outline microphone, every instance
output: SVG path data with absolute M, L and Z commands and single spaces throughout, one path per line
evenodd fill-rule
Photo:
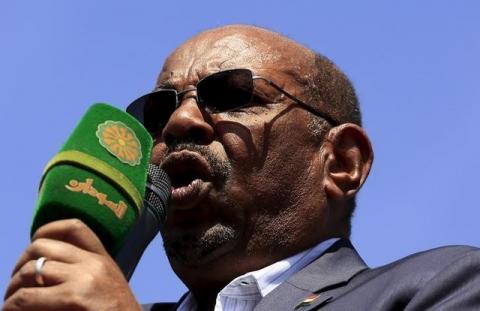
M 145 209 L 143 205 L 147 178 L 147 171 L 152 145 L 152 137 L 141 123 L 126 112 L 105 104 L 95 104 L 88 110 L 56 156 L 48 162 L 41 179 L 39 194 L 31 228 L 31 236 L 42 225 L 55 220 L 70 218 L 79 218 L 95 232 L 113 258 L 121 248 L 129 232 L 135 225 Z
M 144 203 L 144 209 L 137 223 L 126 239 L 122 248 L 118 253 L 115 260 L 128 281 L 131 277 L 140 259 L 150 242 L 154 239 L 165 220 L 167 203 L 169 199 L 171 191 L 171 185 L 170 180 L 166 173 L 158 166 L 153 164 L 149 164 L 148 174 L 146 186 L 146 191 Z

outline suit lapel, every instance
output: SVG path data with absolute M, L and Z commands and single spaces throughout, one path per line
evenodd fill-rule
M 330 289 L 343 287 L 351 278 L 360 272 L 368 268 L 348 240 L 341 239 L 324 252 L 320 257 L 291 277 L 262 299 L 255 309 L 257 311 L 280 309 L 285 310 L 308 310 L 324 305 L 335 298 L 335 293 L 340 291 L 332 291 L 324 292 Z

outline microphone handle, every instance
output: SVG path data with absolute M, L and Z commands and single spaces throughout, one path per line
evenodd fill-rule
M 159 232 L 158 221 L 149 202 L 145 199 L 144 204 L 144 208 L 137 223 L 128 235 L 121 249 L 115 257 L 116 262 L 124 274 L 125 278 L 129 281 L 142 255 L 149 244 Z

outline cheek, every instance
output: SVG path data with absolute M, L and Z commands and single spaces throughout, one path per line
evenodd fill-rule
M 222 135 L 221 140 L 226 153 L 231 162 L 241 164 L 247 162 L 251 162 L 255 158 L 256 152 L 255 144 L 251 135 L 239 135 L 239 133 L 227 132 Z
M 286 178 L 291 179 L 302 173 L 302 169 L 308 169 L 315 146 L 310 141 L 305 122 L 296 119 L 292 112 L 287 119 L 283 116 L 277 117 L 265 114 L 256 116 L 240 122 L 226 121 L 221 122 L 216 128 L 221 143 L 236 172 L 236 178 L 248 184 L 252 183 L 263 188 L 268 188 L 270 183 L 278 183 L 280 179 Z
M 258 130 L 253 129 L 237 122 L 230 122 L 222 122 L 216 126 L 216 132 L 219 133 L 219 139 L 230 161 L 234 164 L 245 164 L 246 162 L 250 164 L 255 160 L 258 152 L 259 138 L 257 134 Z
M 286 203 L 291 200 L 289 191 L 284 189 L 291 189 L 293 184 L 301 183 L 309 169 L 312 149 L 299 142 L 305 141 L 305 131 L 301 131 L 294 126 L 283 124 L 277 119 L 278 123 L 273 125 L 261 122 L 255 126 L 245 127 L 234 127 L 233 125 L 221 135 L 222 144 L 233 167 L 232 177 L 230 181 L 230 191 L 239 192 L 244 196 L 250 197 L 257 205 L 273 204 L 278 206 L 277 201 L 282 200 Z

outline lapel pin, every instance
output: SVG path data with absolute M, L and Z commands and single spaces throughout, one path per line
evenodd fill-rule
M 296 310 L 302 307 L 311 305 L 319 296 L 320 295 L 315 294 L 311 294 L 306 298 L 295 306 L 294 310 Z

